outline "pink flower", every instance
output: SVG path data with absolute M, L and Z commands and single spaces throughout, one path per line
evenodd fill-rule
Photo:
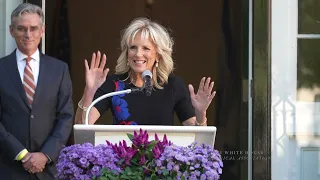
M 112 147 L 113 150 L 117 155 L 120 159 L 124 159 L 126 165 L 130 165 L 130 160 L 131 162 L 132 156 L 133 158 L 138 151 L 134 148 L 132 147 L 128 147 L 125 140 L 122 141 L 124 142 L 119 142 L 119 146 L 116 144 L 114 145 L 108 141 L 106 141 L 108 145 Z
M 140 129 L 140 133 L 138 134 L 135 130 L 134 132 L 134 136 L 132 140 L 133 144 L 136 146 L 144 146 L 148 144 L 149 144 L 148 138 L 149 138 L 147 131 L 142 131 L 144 130 Z
M 146 162 L 145 156 L 142 155 L 139 162 L 140 165 L 144 165 Z

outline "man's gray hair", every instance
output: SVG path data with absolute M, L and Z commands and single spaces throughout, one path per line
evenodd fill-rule
M 44 25 L 44 14 L 42 10 L 39 6 L 33 4 L 27 3 L 22 3 L 24 4 L 20 4 L 16 9 L 14 9 L 11 15 L 11 25 L 15 24 L 14 23 L 15 18 L 20 17 L 25 14 L 38 14 L 40 16 L 41 22 L 41 26 Z

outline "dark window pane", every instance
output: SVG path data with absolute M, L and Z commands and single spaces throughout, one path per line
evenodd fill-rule
M 320 94 L 320 49 L 319 51 L 320 43 L 320 39 L 298 39 L 298 48 L 297 71 L 297 101 L 305 101 L 312 102 L 317 101 Z
M 298 33 L 301 34 L 316 34 L 320 33 L 320 0 L 298 0 Z

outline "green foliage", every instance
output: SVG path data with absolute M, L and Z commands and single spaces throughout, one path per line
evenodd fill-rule
M 182 180 L 187 179 L 183 176 L 190 177 L 199 178 L 202 172 L 202 178 L 208 177 L 215 180 L 219 179 L 219 174 L 222 174 L 222 168 L 223 166 L 221 156 L 218 151 L 214 150 L 212 146 L 203 144 L 198 146 L 195 142 L 186 147 L 176 146 L 169 142 L 165 135 L 162 141 L 155 134 L 155 140 L 149 141 L 147 132 L 140 130 L 140 134 L 134 132 L 134 135 L 128 134 L 128 138 L 132 141 L 132 145 L 128 147 L 125 141 L 120 142 L 119 145 L 107 142 L 112 148 L 117 155 L 118 162 L 116 166 L 121 169 L 116 169 L 113 171 L 106 169 L 101 170 L 99 178 L 95 176 L 93 180 L 163 180 L 174 180 L 178 177 Z M 209 171 L 204 171 L 207 169 L 212 169 Z M 213 172 L 217 173 L 214 177 Z M 195 157 L 195 154 L 197 158 L 189 158 L 191 157 Z M 210 161 L 210 163 L 206 162 Z M 215 169 L 215 171 L 211 170 Z
M 117 174 L 117 172 L 113 172 L 107 169 L 103 169 L 101 172 L 101 173 L 100 177 L 94 177 L 93 180 L 143 180 L 142 177 L 144 176 L 143 173 L 143 168 L 141 167 L 127 167 L 122 171 L 121 170 L 120 174 Z
M 94 180 L 104 180 L 108 179 L 113 180 L 115 179 L 120 180 L 139 180 L 146 179 L 155 180 L 159 180 L 159 179 L 155 174 L 155 172 L 152 172 L 151 168 L 150 168 L 153 162 L 154 158 L 153 152 L 152 151 L 159 141 L 153 140 L 146 144 L 132 144 L 132 147 L 137 150 L 137 152 L 130 160 L 130 165 L 126 164 L 126 160 L 127 159 L 123 158 L 118 161 L 119 166 L 124 168 L 121 172 L 117 174 L 117 172 L 113 172 L 107 169 L 102 169 L 100 177 L 95 177 Z M 138 137 L 135 137 L 135 136 L 131 134 L 127 134 L 128 138 L 133 142 L 133 140 Z M 144 156 L 145 161 L 142 165 L 141 160 L 141 158 L 142 160 Z
M 127 135 L 130 140 L 131 142 L 134 137 L 132 134 L 127 133 Z

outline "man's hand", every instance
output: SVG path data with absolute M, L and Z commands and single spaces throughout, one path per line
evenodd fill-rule
M 29 161 L 31 157 L 31 153 L 28 152 L 21 161 L 24 165 L 27 161 Z M 27 170 L 31 169 L 31 165 L 30 167 L 28 166 L 29 167 L 25 166 L 23 167 Z
M 41 152 L 36 152 L 32 153 L 28 153 L 22 160 L 23 166 L 29 173 L 35 173 L 42 172 L 45 167 L 46 164 L 48 160 L 47 156 Z

